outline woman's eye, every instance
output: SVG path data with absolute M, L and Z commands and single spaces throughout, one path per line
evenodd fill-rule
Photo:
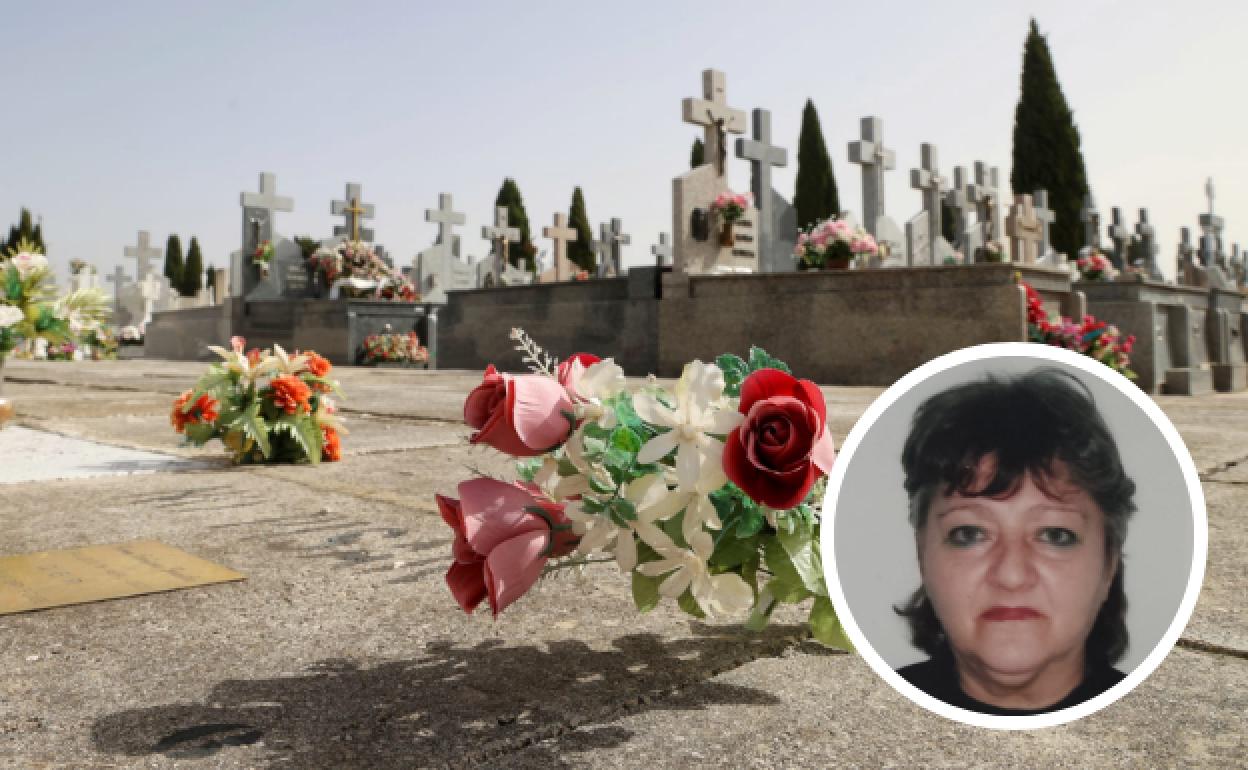
M 982 540 L 984 536 L 984 532 L 980 527 L 968 525 L 961 525 L 953 528 L 946 534 L 946 543 L 956 546 L 969 546 Z
M 1040 532 L 1040 537 L 1041 541 L 1050 545 L 1062 547 L 1073 546 L 1079 542 L 1079 538 L 1077 534 L 1071 530 L 1063 527 L 1045 527 Z

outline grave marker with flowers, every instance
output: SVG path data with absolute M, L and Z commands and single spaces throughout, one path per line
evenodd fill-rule
M 795 256 L 803 267 L 822 269 L 847 269 L 856 257 L 872 257 L 878 255 L 878 246 L 875 240 L 864 228 L 852 226 L 849 222 L 835 217 L 814 224 L 807 230 L 799 233 L 794 251 Z

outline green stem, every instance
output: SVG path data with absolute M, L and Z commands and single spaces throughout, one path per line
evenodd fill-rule
M 615 561 L 613 557 L 605 557 L 596 559 L 588 557 L 572 560 L 553 565 L 546 566 L 543 570 L 543 576 L 565 569 Z

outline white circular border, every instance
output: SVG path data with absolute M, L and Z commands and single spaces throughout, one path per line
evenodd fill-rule
M 867 664 L 895 690 L 927 710 L 964 724 L 993 729 L 1036 729 L 1064 724 L 1092 714 L 1130 692 L 1160 665 L 1179 638 L 1194 609 L 1201 588 L 1207 555 L 1208 529 L 1205 502 L 1196 467 L 1176 429 L 1156 403 L 1136 385 L 1098 361 L 1072 351 L 1036 343 L 1008 342 L 978 345 L 949 353 L 918 367 L 897 381 L 873 402 L 847 435 L 830 475 L 822 511 L 821 549 L 829 595 L 846 634 Z M 1060 711 L 1031 716 L 1008 716 L 990 715 L 958 708 L 927 694 L 903 679 L 872 647 L 854 619 L 840 584 L 835 558 L 835 507 L 849 463 L 869 429 L 898 399 L 931 376 L 966 363 L 994 357 L 1022 357 L 1053 361 L 1083 370 L 1118 390 L 1140 408 L 1160 431 L 1179 464 L 1191 503 L 1194 527 L 1192 565 L 1187 587 L 1170 627 L 1144 661 L 1115 686 L 1094 698 Z

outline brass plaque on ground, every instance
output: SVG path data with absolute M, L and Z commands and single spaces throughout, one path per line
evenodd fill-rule
M 143 541 L 0 557 L 0 615 L 140 595 L 245 579 L 244 575 L 186 553 L 176 548 L 154 541 Z

